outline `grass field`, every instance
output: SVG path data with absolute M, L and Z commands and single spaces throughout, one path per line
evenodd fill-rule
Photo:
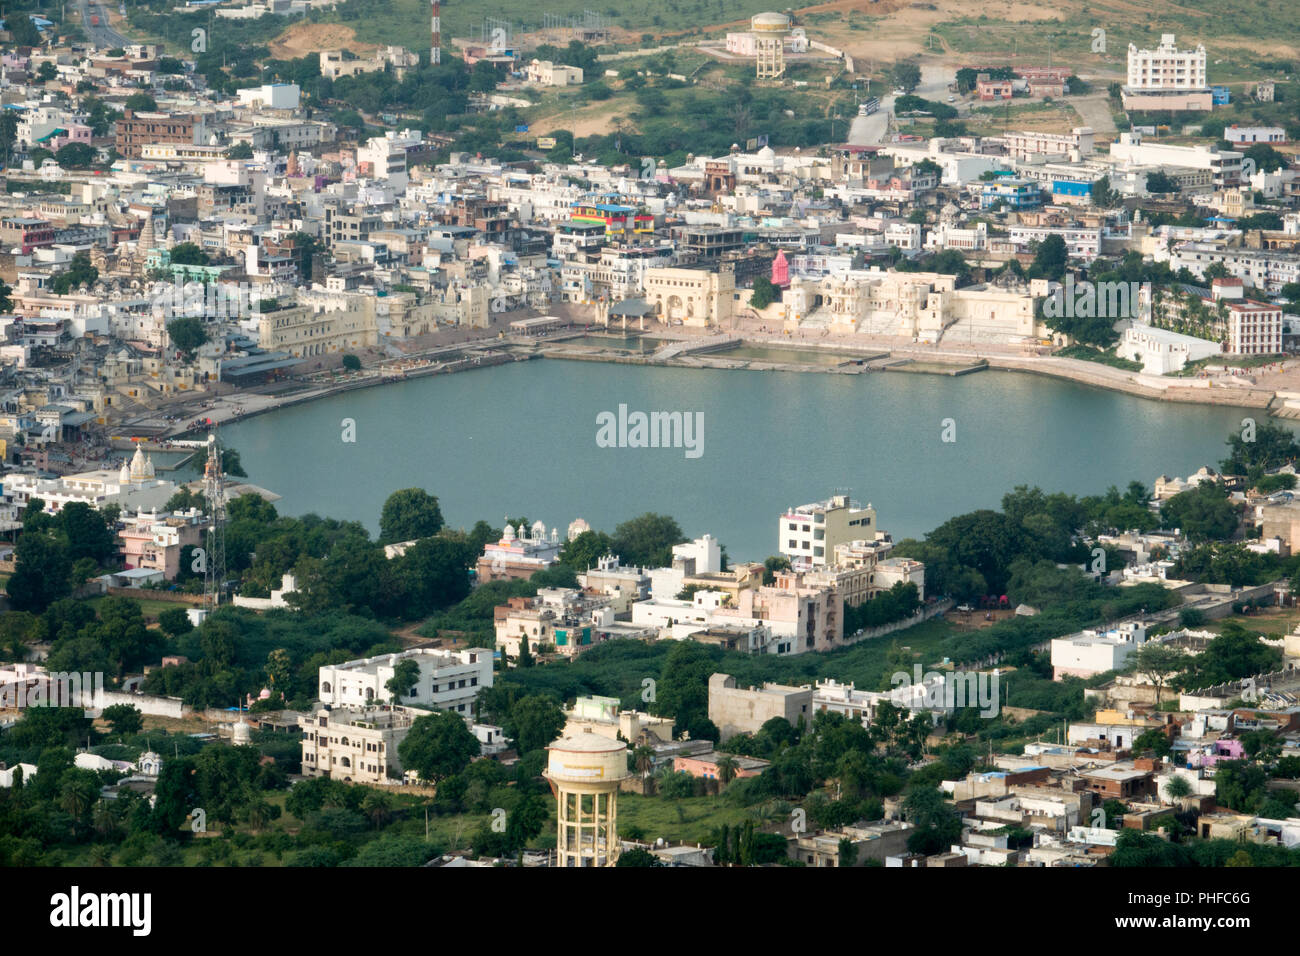
M 638 827 L 643 831 L 646 839 L 652 842 L 661 837 L 668 841 L 680 840 L 688 843 L 707 842 L 714 830 L 724 824 L 735 825 L 757 817 L 752 810 L 731 804 L 716 796 L 694 797 L 668 801 L 661 797 L 645 797 L 634 794 L 619 794 L 618 819 L 620 832 L 626 833 L 630 827 Z
M 185 603 L 153 599 L 145 597 L 136 597 L 131 597 L 138 602 L 146 619 L 156 619 L 161 612 L 175 608 L 187 608 L 195 606 Z M 105 599 L 103 595 L 87 599 L 85 603 L 98 612 L 99 605 Z M 141 590 L 142 595 L 149 593 Z
M 1300 621 L 1300 606 L 1289 608 L 1266 608 L 1249 615 L 1234 615 L 1206 624 L 1205 629 L 1218 633 L 1222 631 L 1225 625 L 1232 623 L 1238 624 L 1252 633 L 1262 633 L 1275 638 L 1294 632 Z

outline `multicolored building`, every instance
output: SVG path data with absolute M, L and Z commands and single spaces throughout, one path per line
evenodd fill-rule
M 570 219 L 573 223 L 598 223 L 603 224 L 608 235 L 615 235 L 631 233 L 651 233 L 654 229 L 654 218 L 650 213 L 639 212 L 632 206 L 610 203 L 578 202 L 572 204 Z

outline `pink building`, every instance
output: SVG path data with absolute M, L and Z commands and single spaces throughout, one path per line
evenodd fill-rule
M 811 650 L 822 651 L 843 646 L 843 594 L 833 587 L 805 584 L 804 575 L 797 572 L 777 573 L 774 585 L 740 589 L 732 607 L 720 607 L 712 614 L 714 624 L 745 624 L 755 619 L 768 626 L 777 639 L 789 637 L 795 645 L 780 653 L 800 653 Z
M 118 533 L 122 546 L 122 559 L 127 570 L 141 568 L 162 571 L 166 580 L 173 580 L 179 572 L 182 549 L 187 546 L 199 547 L 203 533 L 203 515 L 197 508 L 188 512 L 161 516 L 155 513 L 143 512 L 127 520 L 127 527 Z
M 770 765 L 770 761 L 738 755 L 721 754 L 711 751 L 700 754 L 679 756 L 674 757 L 673 768 L 675 772 L 687 773 L 694 777 L 710 779 L 718 779 L 717 761 L 725 756 L 731 756 L 737 765 L 734 775 L 736 779 L 757 776 Z
M 57 128 L 49 141 L 48 148 L 56 152 L 62 147 L 74 143 L 90 146 L 92 137 L 92 131 L 90 127 L 82 124 L 69 124 L 68 126 Z

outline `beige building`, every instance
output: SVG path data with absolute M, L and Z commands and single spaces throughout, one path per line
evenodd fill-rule
M 673 739 L 674 719 L 665 717 L 659 717 L 633 710 L 622 710 L 619 699 L 593 696 L 577 698 L 573 707 L 566 711 L 567 721 L 563 732 L 564 736 L 574 736 L 588 732 L 615 739 L 619 737 L 636 745 L 645 736 L 648 742 L 670 743 Z
M 532 60 L 526 67 L 526 81 L 544 86 L 562 87 L 582 84 L 584 79 L 583 72 L 581 68 L 546 61 Z
M 296 304 L 259 314 L 259 346 L 270 351 L 285 351 L 302 358 L 375 346 L 378 341 L 376 300 L 367 296 L 301 292 Z
M 737 735 L 756 733 L 767 720 L 780 717 L 795 727 L 801 719 L 807 724 L 811 724 L 813 688 L 809 685 L 797 687 L 768 683 L 759 688 L 738 689 L 734 677 L 719 672 L 710 676 L 708 718 L 720 729 L 720 740 L 724 742 Z
M 1034 318 L 1034 291 L 1028 287 L 1006 288 L 991 286 L 956 290 L 956 276 L 931 273 L 901 273 L 874 269 L 813 279 L 795 279 L 782 295 L 786 327 L 793 331 L 814 314 L 836 334 L 865 333 L 906 337 L 916 341 L 935 342 L 945 332 L 961 341 L 1015 341 L 1046 336 L 1045 327 Z
M 865 509 L 853 503 L 847 495 L 838 494 L 825 501 L 811 503 L 789 508 L 779 519 L 777 552 L 790 560 L 793 566 L 823 567 L 831 563 L 837 547 L 856 541 L 874 541 L 877 531 L 875 510 L 869 502 Z
M 645 301 L 657 306 L 661 321 L 667 324 L 681 324 L 694 327 L 725 326 L 732 321 L 735 295 L 734 272 L 724 266 L 717 272 L 691 268 L 657 267 L 645 270 Z
M 838 830 L 827 830 L 807 835 L 796 835 L 790 839 L 787 848 L 788 858 L 812 867 L 838 867 L 842 865 L 840 858 L 840 842 L 847 839 L 856 850 L 854 866 L 864 866 L 869 861 L 883 861 L 888 856 L 905 852 L 908 838 L 912 833 L 912 826 L 908 823 L 898 821 L 856 826 L 846 826 Z
M 413 722 L 412 712 L 375 707 L 322 709 L 298 719 L 302 732 L 302 773 L 306 776 L 321 776 L 345 782 L 383 784 L 403 776 L 397 749 Z

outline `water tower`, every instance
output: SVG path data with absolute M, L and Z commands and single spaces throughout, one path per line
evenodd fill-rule
M 617 834 L 617 795 L 621 781 L 627 777 L 627 746 L 624 742 L 595 734 L 587 727 L 583 733 L 559 739 L 549 746 L 548 766 L 544 774 L 558 802 L 556 865 L 560 867 L 613 866 L 619 854 L 620 846 Z
M 783 75 L 785 68 L 783 48 L 785 37 L 790 27 L 790 18 L 784 14 L 773 12 L 756 14 L 751 19 L 751 31 L 754 36 L 756 59 L 756 75 L 758 79 L 777 78 Z

